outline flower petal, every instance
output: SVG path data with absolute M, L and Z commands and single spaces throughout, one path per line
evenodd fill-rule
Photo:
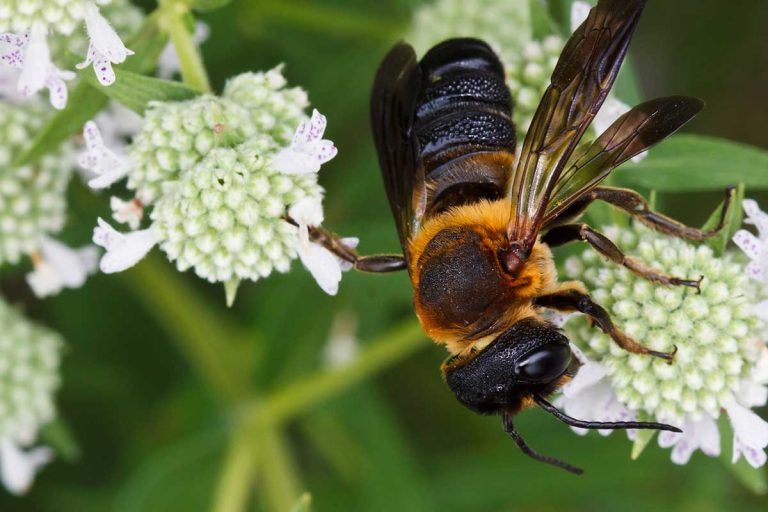
M 322 206 L 322 199 L 318 197 L 308 196 L 301 199 L 289 207 L 288 213 L 291 218 L 296 221 L 299 225 L 318 226 L 323 222 L 324 218 Z
M 29 42 L 25 47 L 24 58 L 24 66 L 18 82 L 19 91 L 24 95 L 29 96 L 38 92 L 45 86 L 46 77 L 51 64 L 49 48 L 47 44 L 45 31 L 36 27 L 32 32 Z
M 26 276 L 28 283 L 38 297 L 44 297 L 56 294 L 63 288 L 79 288 L 85 283 L 87 276 L 97 269 L 98 253 L 95 247 L 89 246 L 77 250 L 73 249 L 58 241 L 45 236 L 40 244 L 41 261 L 35 264 L 35 270 Z
M 137 230 L 143 216 L 143 207 L 141 206 L 141 202 L 136 199 L 125 201 L 117 197 L 113 196 L 110 199 L 110 206 L 113 212 L 113 219 L 119 223 L 127 224 L 133 230 Z
M 752 260 L 759 260 L 761 257 L 764 250 L 763 245 L 760 240 L 747 230 L 738 230 L 732 238 L 734 243 Z
M 102 219 L 98 217 L 98 226 L 94 229 L 93 242 L 107 250 L 106 254 L 102 258 L 100 264 L 101 271 L 105 273 L 113 273 L 120 272 L 135 265 L 160 241 L 153 226 L 147 229 L 124 234 L 117 231 L 110 225 Z
M 738 403 L 734 398 L 726 401 L 724 405 L 733 427 L 734 433 L 746 446 L 763 449 L 768 445 L 768 423 L 754 412 Z
M 337 294 L 339 285 L 342 275 L 341 267 L 338 260 L 335 255 L 320 245 L 315 243 L 303 244 L 298 242 L 297 247 L 297 251 L 303 264 L 315 279 L 323 291 L 332 296 Z
M 95 53 L 100 54 L 106 61 L 118 64 L 124 62 L 126 57 L 133 54 L 132 50 L 127 49 L 117 34 L 106 19 L 101 15 L 95 4 L 90 3 L 85 6 L 85 19 L 87 32 L 90 39 L 90 45 L 93 46 Z M 94 61 L 98 60 L 94 57 Z
M 10 440 L 4 438 L 0 443 L 0 476 L 7 489 L 13 494 L 20 495 L 28 491 L 37 472 L 53 459 L 53 451 L 45 447 L 38 447 L 26 452 Z

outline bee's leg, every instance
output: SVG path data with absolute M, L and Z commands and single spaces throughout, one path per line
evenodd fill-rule
M 566 224 L 568 225 L 557 226 L 551 229 L 543 236 L 541 240 L 552 247 L 579 240 L 589 243 L 594 249 L 614 263 L 622 265 L 634 273 L 652 282 L 668 285 L 681 285 L 696 288 L 700 293 L 700 286 L 703 276 L 696 280 L 678 278 L 648 266 L 635 258 L 624 255 L 620 249 L 609 239 L 604 235 L 594 230 L 586 224 Z
M 580 199 L 576 203 L 590 202 L 596 200 L 601 200 L 624 211 L 644 224 L 656 230 L 676 237 L 694 240 L 703 240 L 717 235 L 724 228 L 728 213 L 735 191 L 735 187 L 726 187 L 724 204 L 718 224 L 713 230 L 704 230 L 690 227 L 665 215 L 652 211 L 647 202 L 641 195 L 633 190 L 607 187 L 598 187 L 585 194 L 584 202 Z
M 588 316 L 602 331 L 608 335 L 623 349 L 633 353 L 649 355 L 671 361 L 677 349 L 675 347 L 672 352 L 661 352 L 650 349 L 635 341 L 614 325 L 607 311 L 597 303 L 593 302 L 588 295 L 576 289 L 566 289 L 554 293 L 540 296 L 534 300 L 534 304 L 545 308 L 568 312 L 578 311 Z
M 315 228 L 309 228 L 309 234 L 311 239 L 324 247 L 341 259 L 351 264 L 356 270 L 375 273 L 382 273 L 405 270 L 407 266 L 405 259 L 402 255 L 375 255 L 361 256 L 353 249 L 344 244 L 341 238 L 337 235 L 319 227 Z

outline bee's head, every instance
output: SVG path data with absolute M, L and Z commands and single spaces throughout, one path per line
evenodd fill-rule
M 582 470 L 555 458 L 539 454 L 528 446 L 512 424 L 513 416 L 525 406 L 534 403 L 544 410 L 570 426 L 588 429 L 620 429 L 637 428 L 681 432 L 677 427 L 651 422 L 601 422 L 580 420 L 569 416 L 547 401 L 546 397 L 555 391 L 566 381 L 575 375 L 579 362 L 572 354 L 567 338 L 552 326 L 530 317 L 517 323 L 497 337 L 492 343 L 473 357 L 462 358 L 454 357 L 444 363 L 443 370 L 446 382 L 459 401 L 471 410 L 483 414 L 501 414 L 505 430 L 525 454 L 535 459 L 561 468 L 579 475 Z
M 493 414 L 505 411 L 519 411 L 526 402 L 531 400 L 533 396 L 547 396 L 557 389 L 573 372 L 568 372 L 574 363 L 567 338 L 555 328 L 530 317 L 515 324 L 496 338 L 489 346 L 467 361 L 455 357 L 448 360 L 443 366 L 445 380 L 460 402 L 473 411 L 483 414 Z

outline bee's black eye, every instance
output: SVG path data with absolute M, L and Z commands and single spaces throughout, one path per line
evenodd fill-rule
M 555 344 L 549 344 L 525 355 L 515 364 L 514 372 L 519 378 L 530 381 L 537 382 L 549 382 L 554 380 L 564 373 L 571 361 L 571 351 L 568 345 L 559 343 Z

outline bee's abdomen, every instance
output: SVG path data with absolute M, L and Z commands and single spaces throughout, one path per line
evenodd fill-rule
M 487 44 L 476 39 L 453 39 L 436 46 L 425 55 L 420 64 L 423 79 L 415 117 L 414 129 L 419 145 L 426 178 L 431 192 L 430 203 L 439 204 L 441 209 L 479 199 L 495 199 L 500 196 L 513 158 L 515 143 L 515 129 L 511 118 L 512 100 L 505 83 L 503 65 Z

